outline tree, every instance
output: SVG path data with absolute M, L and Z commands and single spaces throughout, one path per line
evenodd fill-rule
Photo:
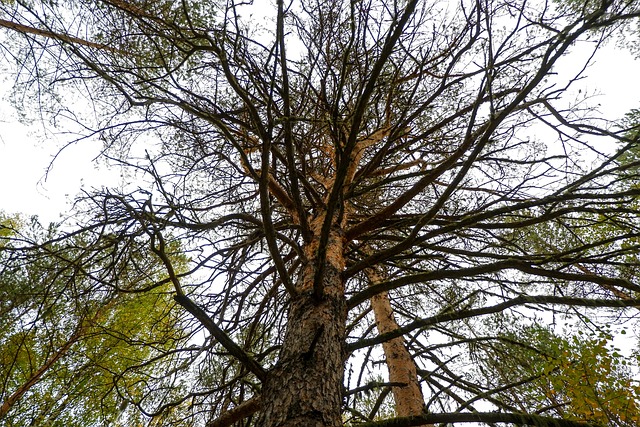
M 514 404 L 503 392 L 528 384 L 535 388 L 537 378 L 490 375 L 470 369 L 478 354 L 488 354 L 506 339 L 489 321 L 509 314 L 528 324 L 560 314 L 606 323 L 640 303 L 636 279 L 619 276 L 617 267 L 635 259 L 633 241 L 638 235 L 635 186 L 610 185 L 627 177 L 621 155 L 638 144 L 637 137 L 613 130 L 583 103 L 568 103 L 566 91 L 584 75 L 557 76 L 555 68 L 584 39 L 597 48 L 611 33 L 640 15 L 634 3 L 603 0 L 567 10 L 550 3 L 500 1 L 424 2 L 412 1 L 278 1 L 272 16 L 251 20 L 251 7 L 236 3 L 90 0 L 79 2 L 4 2 L 0 24 L 13 33 L 10 54 L 19 57 L 24 70 L 16 94 L 38 89 L 47 110 L 82 124 L 86 138 L 97 136 L 105 143 L 105 157 L 131 174 L 123 188 L 95 190 L 78 201 L 79 228 L 114 237 L 126 257 L 155 255 L 172 281 L 176 300 L 212 338 L 206 356 L 176 361 L 174 375 L 192 383 L 184 424 L 286 426 L 334 426 L 370 421 L 374 425 L 414 425 L 471 421 L 570 426 L 599 421 L 578 410 L 569 417 L 525 399 Z M 423 414 L 373 422 L 392 383 L 374 382 L 380 345 L 399 338 L 414 360 L 424 402 Z M 616 217 L 619 226 L 606 233 L 585 233 L 568 249 L 532 245 L 530 229 L 588 229 L 596 216 Z M 369 302 L 387 296 L 398 326 L 376 333 Z M 180 391 L 165 384 L 161 390 L 151 388 L 156 415 L 181 403 Z M 179 274 L 166 249 L 176 240 L 190 250 L 190 274 Z M 92 118 L 56 101 L 63 91 L 86 95 Z M 367 414 L 362 410 L 362 393 L 380 396 Z M 524 335 L 511 338 L 511 350 L 529 338 Z M 550 128 L 551 139 L 534 138 Z M 514 363 L 517 352 L 501 352 Z
M 627 361 L 611 343 L 611 331 L 603 330 L 591 337 L 580 330 L 568 339 L 559 338 L 547 328 L 538 326 L 529 326 L 519 330 L 516 336 L 511 330 L 503 336 L 502 342 L 495 342 L 490 351 L 490 357 L 483 357 L 481 363 L 485 372 L 492 372 L 505 378 L 507 382 L 518 383 L 522 377 L 528 377 L 530 381 L 522 383 L 508 390 L 496 392 L 505 401 L 510 401 L 515 406 L 521 406 L 521 395 L 527 395 L 528 409 L 554 411 L 563 418 L 576 419 L 587 419 L 602 425 L 621 426 L 637 425 L 640 411 L 638 407 L 640 389 L 626 369 Z M 529 343 L 523 346 L 523 337 Z M 501 328 L 506 331 L 512 328 Z
M 162 270 L 156 261 L 146 259 L 145 269 L 136 269 L 131 260 L 119 262 L 117 279 L 103 275 L 108 264 L 118 262 L 108 255 L 110 244 L 100 243 L 102 253 L 99 257 L 82 249 L 88 245 L 86 233 L 56 244 L 44 243 L 58 234 L 53 226 L 46 230 L 34 219 L 27 223 L 15 218 L 5 218 L 0 229 L 0 257 L 3 267 L 0 273 L 0 326 L 0 343 L 2 347 L 0 370 L 0 419 L 5 426 L 43 425 L 62 426 L 121 425 L 125 419 L 129 424 L 141 421 L 142 413 L 126 409 L 138 403 L 135 397 L 143 392 L 141 385 L 154 370 L 167 368 L 167 361 L 181 339 L 179 320 L 172 308 L 170 294 L 166 291 L 167 281 L 162 279 Z M 82 257 L 94 255 L 90 270 L 85 270 Z M 141 295 L 134 292 L 140 285 L 154 288 Z M 36 248 L 24 246 L 25 241 L 43 243 Z M 100 286 L 100 282 L 110 280 L 110 286 Z M 174 260 L 179 264 L 181 259 L 175 255 Z

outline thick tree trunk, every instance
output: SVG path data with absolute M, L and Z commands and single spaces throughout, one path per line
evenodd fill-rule
M 424 399 L 418 380 L 416 364 L 411 357 L 402 337 L 398 337 L 382 343 L 389 375 L 389 382 L 405 384 L 401 386 L 392 388 L 397 416 L 403 417 L 423 415 Z M 383 292 L 371 298 L 371 304 L 379 334 L 387 333 L 399 328 L 395 319 L 388 292 Z M 377 270 L 370 268 L 366 272 L 371 283 L 376 284 L 382 282 L 382 277 Z
M 330 239 L 323 279 L 324 297 L 319 301 L 314 298 L 313 285 L 313 272 L 314 259 L 310 256 L 298 285 L 298 294 L 292 298 L 287 319 L 287 329 L 277 365 L 269 374 L 262 391 L 263 408 L 258 425 L 266 427 L 333 427 L 342 426 L 341 410 L 345 347 L 346 306 L 343 283 L 340 274 L 344 266 L 342 251 L 342 238 L 335 233 Z M 317 253 L 313 244 L 307 248 L 307 254 Z

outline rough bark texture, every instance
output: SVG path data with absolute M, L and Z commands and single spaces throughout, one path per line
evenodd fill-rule
M 404 383 L 404 386 L 392 388 L 396 411 L 397 415 L 401 417 L 417 416 L 423 414 L 424 400 L 418 380 L 416 364 L 411 357 L 402 337 L 397 337 L 382 344 L 389 373 L 389 381 L 393 383 Z M 371 297 L 371 304 L 374 314 L 378 332 L 381 335 L 399 328 L 394 316 L 388 293 L 383 292 Z M 367 271 L 367 276 L 372 284 L 380 283 L 382 279 L 379 272 L 370 267 Z
M 326 427 L 342 426 L 341 410 L 344 363 L 345 326 L 347 313 L 343 283 L 339 273 L 343 267 L 342 248 L 342 238 L 334 233 L 330 239 L 323 279 L 324 289 L 324 297 L 319 302 L 313 295 L 314 259 L 309 258 L 298 287 L 299 293 L 292 298 L 288 314 L 287 329 L 277 366 L 270 372 L 262 392 L 264 405 L 258 425 L 266 427 Z M 316 252 L 313 243 L 307 249 L 310 254 Z

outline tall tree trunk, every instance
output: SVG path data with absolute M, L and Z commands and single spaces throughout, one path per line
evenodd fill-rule
M 74 331 L 71 336 L 42 363 L 39 368 L 32 372 L 28 378 L 9 396 L 0 404 L 0 419 L 6 416 L 13 406 L 33 387 L 40 382 L 42 378 L 61 358 L 65 356 L 69 349 L 79 341 L 87 331 L 89 325 L 95 323 L 103 313 L 115 305 L 118 300 L 117 296 L 104 303 L 92 316 L 91 319 L 79 319 Z
M 60 358 L 64 356 L 71 347 L 77 342 L 81 335 L 82 328 L 80 328 L 58 349 L 36 370 L 30 375 L 28 379 L 21 384 L 0 406 L 0 420 L 7 415 L 7 414 L 20 398 L 30 390 L 35 385 L 41 380 L 43 376 Z
M 404 343 L 403 337 L 398 337 L 382 343 L 389 375 L 389 381 L 404 384 L 403 386 L 393 386 L 392 391 L 397 415 L 403 417 L 423 414 L 424 400 L 418 378 L 416 365 Z M 371 298 L 371 304 L 379 334 L 383 334 L 400 328 L 395 319 L 388 292 L 382 292 Z M 365 271 L 371 284 L 376 284 L 382 282 L 383 278 L 381 273 L 376 268 L 369 268 Z
M 266 427 L 333 427 L 342 426 L 341 410 L 345 348 L 346 303 L 343 284 L 340 274 L 344 267 L 342 236 L 334 231 L 329 242 L 323 279 L 324 288 L 323 299 L 317 300 L 314 296 L 313 284 L 315 259 L 309 256 L 298 284 L 298 294 L 292 297 L 287 318 L 287 328 L 277 366 L 270 372 L 262 391 L 263 408 L 258 425 Z M 317 254 L 317 239 L 306 248 L 307 255 Z

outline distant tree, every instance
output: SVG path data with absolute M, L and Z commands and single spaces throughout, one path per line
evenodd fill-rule
M 172 310 L 171 297 L 158 262 L 147 259 L 143 269 L 136 268 L 136 262 L 129 259 L 120 262 L 108 253 L 112 245 L 103 242 L 98 245 L 104 252 L 93 255 L 88 270 L 84 258 L 88 256 L 86 236 L 76 236 L 61 243 L 44 243 L 37 247 L 24 246 L 25 242 L 43 242 L 57 235 L 55 228 L 43 229 L 36 220 L 23 225 L 15 218 L 4 218 L 0 230 L 0 347 L 0 421 L 3 426 L 21 426 L 36 425 L 59 426 L 128 425 L 141 421 L 142 414 L 137 410 L 128 410 L 141 401 L 142 384 L 150 374 L 160 376 L 155 370 L 166 369 L 172 353 L 181 342 L 182 330 L 176 312 Z M 136 288 L 147 287 L 148 291 L 138 295 Z M 118 269 L 118 277 L 110 276 L 112 268 Z M 178 255 L 172 258 L 180 264 Z
M 578 332 L 565 338 L 558 336 L 547 327 L 532 325 L 523 328 L 502 325 L 501 339 L 483 347 L 488 352 L 479 358 L 478 369 L 487 376 L 498 375 L 497 383 L 510 383 L 514 386 L 503 390 L 495 390 L 495 397 L 510 403 L 519 410 L 554 413 L 563 418 L 589 421 L 605 426 L 636 426 L 640 421 L 640 387 L 629 369 L 635 362 L 626 359 L 612 343 L 611 331 L 602 329 L 594 334 L 588 334 L 578 327 Z M 502 319 L 512 323 L 514 319 Z
M 77 227 L 112 239 L 118 260 L 157 259 L 173 285 L 174 298 L 201 326 L 184 328 L 201 353 L 177 352 L 170 375 L 140 383 L 148 400 L 137 405 L 164 425 L 247 425 L 266 426 L 415 425 L 466 422 L 577 426 L 604 420 L 575 399 L 571 412 L 543 405 L 535 393 L 559 393 L 558 386 L 575 384 L 589 366 L 566 362 L 554 349 L 571 348 L 571 338 L 551 330 L 541 342 L 531 342 L 534 324 L 555 319 L 587 319 L 596 326 L 615 323 L 640 304 L 637 278 L 620 274 L 621 267 L 637 268 L 638 208 L 634 202 L 640 192 L 621 157 L 640 143 L 626 128 L 618 132 L 583 101 L 567 100 L 567 91 L 583 74 L 557 73 L 575 45 L 586 39 L 595 50 L 618 28 L 637 19 L 640 12 L 634 2 L 593 1 L 580 8 L 545 2 L 507 1 L 280 1 L 262 17 L 249 5 L 231 2 L 87 1 L 74 2 L 3 2 L 0 25 L 9 30 L 5 51 L 21 65 L 15 96 L 24 98 L 38 90 L 40 104 L 60 126 L 81 123 L 80 139 L 98 137 L 104 144 L 104 156 L 126 175 L 122 188 L 94 190 L 76 202 Z M 399 418 L 380 421 L 377 410 L 391 408 L 386 396 L 411 388 L 422 401 L 422 413 L 395 408 Z M 395 369 L 392 345 L 411 356 L 402 363 L 414 370 L 400 380 L 381 380 L 379 364 Z M 546 354 L 563 369 L 546 371 L 542 362 L 522 371 L 516 368 L 526 350 Z M 182 275 L 169 254 L 176 240 L 189 252 L 190 270 Z M 599 369 L 596 383 L 617 384 L 618 371 Z M 589 350 L 597 362 L 609 360 L 589 335 Z M 543 230 L 574 236 L 570 242 L 539 237 Z M 503 318 L 516 318 L 521 330 L 497 330 Z M 605 233 L 588 231 L 614 216 L 617 224 Z M 383 302 L 388 323 L 383 327 L 375 303 Z M 160 418 L 179 406 L 181 418 Z M 100 255 L 100 245 L 82 249 Z M 118 278 L 116 264 L 104 268 Z M 489 360 L 499 348 L 502 361 Z

